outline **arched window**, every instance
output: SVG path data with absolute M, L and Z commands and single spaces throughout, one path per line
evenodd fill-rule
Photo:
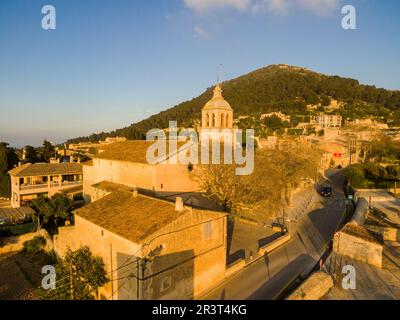
M 212 115 L 212 127 L 214 128 L 216 125 L 216 117 L 214 113 Z
M 208 113 L 206 115 L 206 127 L 210 127 L 210 117 Z
M 228 112 L 225 116 L 225 123 L 227 128 L 230 126 L 229 121 L 229 115 Z
M 225 127 L 224 118 L 224 114 L 221 114 L 221 125 L 220 123 L 221 128 L 224 128 Z

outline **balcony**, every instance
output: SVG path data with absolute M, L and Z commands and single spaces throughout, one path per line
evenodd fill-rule
M 19 190 L 24 191 L 24 190 L 39 189 L 44 189 L 48 188 L 48 184 L 46 183 L 44 184 L 40 184 L 24 185 L 20 185 Z
M 36 184 L 24 185 L 20 185 L 19 188 L 20 191 L 33 190 L 38 190 L 47 189 L 49 188 L 49 184 L 47 183 L 44 183 L 40 184 Z M 63 181 L 60 186 L 59 182 L 51 182 L 50 184 L 50 188 L 60 188 L 60 189 L 65 187 L 81 185 L 83 184 L 83 181 Z

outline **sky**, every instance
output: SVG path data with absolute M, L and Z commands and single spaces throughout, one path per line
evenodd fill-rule
M 0 0 L 0 141 L 7 141 L 13 146 L 40 145 L 45 138 L 58 144 L 70 138 L 123 127 L 197 96 L 217 81 L 219 73 L 224 81 L 268 65 L 281 63 L 304 67 L 323 73 L 354 78 L 363 83 L 391 89 L 400 89 L 400 1 L 394 0 L 129 0 Z M 343 5 L 352 5 L 356 8 L 357 30 L 343 30 L 341 21 L 344 16 L 341 12 Z M 56 30 L 42 29 L 42 8 L 51 4 L 56 10 Z

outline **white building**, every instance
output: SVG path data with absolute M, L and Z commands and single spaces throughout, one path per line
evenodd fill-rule
M 322 128 L 328 128 L 341 127 L 342 125 L 342 117 L 339 115 L 330 115 L 322 114 L 316 117 L 316 123 Z

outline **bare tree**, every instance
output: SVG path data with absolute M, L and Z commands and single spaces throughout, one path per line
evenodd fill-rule
M 307 145 L 300 144 L 289 150 L 258 150 L 256 154 L 254 172 L 248 176 L 237 176 L 235 173 L 235 165 L 226 165 L 222 164 L 216 165 L 200 165 L 195 167 L 191 174 L 192 179 L 196 180 L 203 189 L 207 191 L 210 197 L 216 197 L 225 211 L 233 213 L 240 212 L 248 212 L 261 211 L 266 215 L 270 216 L 275 214 L 287 204 L 288 198 L 290 199 L 291 191 L 293 187 L 297 187 L 302 180 L 306 178 L 313 178 L 316 176 L 320 158 L 320 153 Z

